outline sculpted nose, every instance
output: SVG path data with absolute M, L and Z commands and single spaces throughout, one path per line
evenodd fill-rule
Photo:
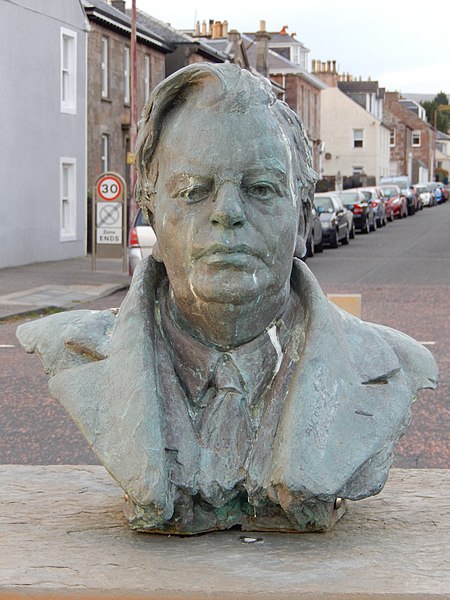
M 227 228 L 237 228 L 242 226 L 245 221 L 245 214 L 243 210 L 242 201 L 238 190 L 237 190 L 235 185 L 223 185 L 218 192 L 217 197 L 213 205 L 213 208 L 210 219 L 211 223 Z

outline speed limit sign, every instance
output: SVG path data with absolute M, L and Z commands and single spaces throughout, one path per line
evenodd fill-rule
M 127 270 L 127 194 L 127 186 L 124 178 L 116 172 L 106 172 L 98 176 L 93 188 L 92 209 L 92 266 L 95 271 L 97 258 L 123 258 L 123 271 Z
M 110 175 L 106 175 L 100 179 L 97 183 L 97 189 L 98 195 L 102 201 L 114 201 L 121 195 L 122 191 L 122 185 L 120 181 L 117 177 Z

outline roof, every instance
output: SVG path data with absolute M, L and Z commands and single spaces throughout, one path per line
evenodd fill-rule
M 86 14 L 89 19 L 100 23 L 106 27 L 119 31 L 128 35 L 131 34 L 131 17 L 127 14 L 115 8 L 102 0 L 81 0 Z M 152 29 L 137 21 L 137 37 L 139 42 L 147 43 L 165 54 L 174 50 L 169 40 L 159 35 Z
M 438 130 L 436 130 L 436 139 L 439 140 L 446 141 L 450 140 L 450 135 L 447 134 Z
M 289 60 L 288 59 L 269 49 L 269 70 L 272 75 L 293 75 L 298 76 L 319 89 L 324 89 L 328 86 L 319 78 Z
M 298 40 L 292 35 L 287 33 L 275 32 L 267 32 L 271 39 L 269 41 L 269 46 L 277 46 L 281 45 L 288 46 L 301 46 L 304 50 L 308 52 L 310 51 L 302 42 Z M 244 35 L 253 39 L 257 33 L 254 32 L 246 32 Z
M 355 93 L 376 93 L 379 95 L 384 95 L 385 89 L 379 87 L 378 81 L 347 81 L 343 82 L 338 82 L 338 86 L 343 92 L 348 94 Z
M 225 61 L 229 57 L 219 49 L 212 46 L 203 40 L 195 39 L 183 32 L 177 30 L 167 23 L 165 23 L 143 11 L 138 9 L 136 18 L 138 24 L 150 31 L 154 32 L 158 37 L 169 42 L 174 46 L 183 45 L 194 45 L 198 47 L 197 51 L 207 57 L 210 57 L 216 60 Z M 127 14 L 131 17 L 131 10 L 127 9 Z

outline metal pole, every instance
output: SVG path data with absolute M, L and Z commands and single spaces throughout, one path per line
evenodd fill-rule
M 130 151 L 134 157 L 137 133 L 137 67 L 136 63 L 137 59 L 136 46 L 136 0 L 132 0 L 131 31 L 131 58 L 132 62 L 131 69 L 131 96 L 130 119 Z M 133 222 L 136 211 L 136 205 L 134 196 L 134 192 L 136 180 L 136 172 L 133 159 L 133 163 L 129 165 L 131 170 L 130 175 L 130 222 Z

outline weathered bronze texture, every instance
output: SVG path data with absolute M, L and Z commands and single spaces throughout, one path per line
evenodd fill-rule
M 128 494 L 126 512 L 131 526 L 137 530 L 189 534 L 238 526 L 248 530 L 310 531 L 327 529 L 344 512 L 343 498 L 358 499 L 379 493 L 387 478 L 394 446 L 409 423 L 410 408 L 418 389 L 435 386 L 438 376 L 434 359 L 427 349 L 399 331 L 363 322 L 341 311 L 325 298 L 310 270 L 295 257 L 304 254 L 315 181 L 308 141 L 296 115 L 272 94 L 269 82 L 233 65 L 199 65 L 184 68 L 157 86 L 141 120 L 137 151 L 138 182 L 137 199 L 154 227 L 158 241 L 153 256 L 140 264 L 120 311 L 76 311 L 55 315 L 20 327 L 17 336 L 27 351 L 39 353 L 50 376 L 50 391 L 72 415 L 103 464 Z

